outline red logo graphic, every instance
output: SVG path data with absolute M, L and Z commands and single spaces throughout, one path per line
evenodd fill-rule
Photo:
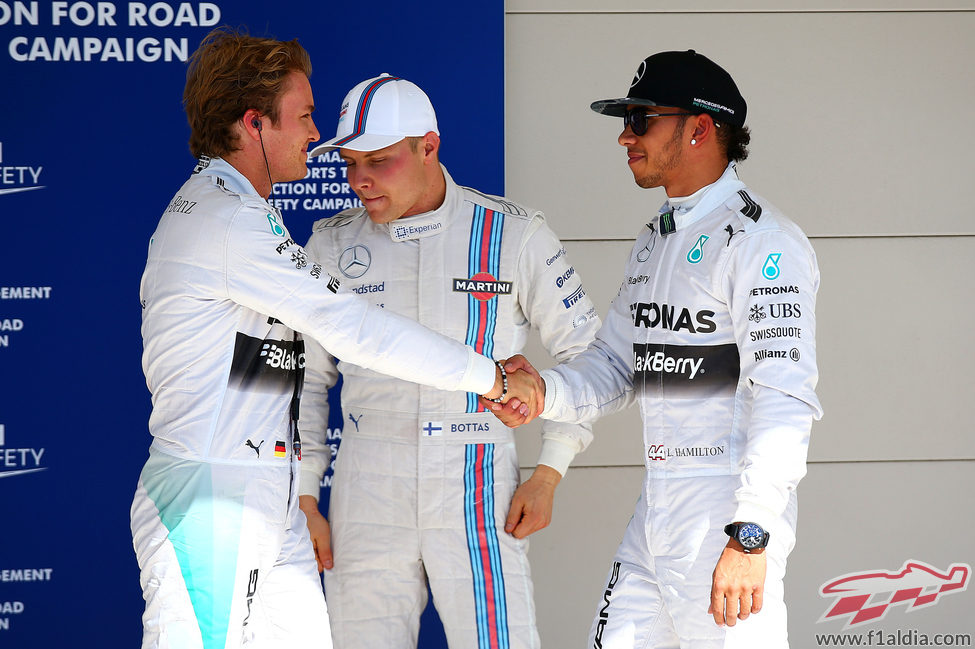
M 908 612 L 934 605 L 942 594 L 962 592 L 967 589 L 971 568 L 968 564 L 952 564 L 945 573 L 921 561 L 908 560 L 898 572 L 876 571 L 846 574 L 823 584 L 820 589 L 820 595 L 825 598 L 837 597 L 833 605 L 818 622 L 849 616 L 845 628 L 882 620 L 892 605 L 906 604 Z

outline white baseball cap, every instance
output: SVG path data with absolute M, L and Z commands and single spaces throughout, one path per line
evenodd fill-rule
M 439 135 L 435 112 L 429 98 L 418 86 L 408 81 L 384 73 L 379 76 L 359 83 L 346 95 L 341 108 L 335 137 L 315 147 L 308 155 L 316 156 L 336 148 L 346 148 L 358 151 L 373 151 L 384 148 L 411 136 L 422 136 L 431 131 Z

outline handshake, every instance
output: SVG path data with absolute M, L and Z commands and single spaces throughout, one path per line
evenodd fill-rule
M 507 392 L 502 395 L 504 381 L 500 367 L 497 372 L 496 382 L 492 391 L 479 397 L 480 403 L 497 417 L 504 425 L 513 428 L 529 422 L 540 414 L 544 408 L 545 392 L 545 384 L 537 371 L 523 355 L 516 355 L 506 360 L 496 361 L 505 368 L 507 384 Z M 489 398 L 503 396 L 503 402 L 498 403 Z

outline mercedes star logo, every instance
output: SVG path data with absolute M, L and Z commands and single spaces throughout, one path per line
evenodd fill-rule
M 371 264 L 371 253 L 364 245 L 355 245 L 344 250 L 339 261 L 339 268 L 343 275 L 351 279 L 358 278 L 365 274 Z

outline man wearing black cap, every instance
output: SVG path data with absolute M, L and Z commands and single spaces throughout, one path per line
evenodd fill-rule
M 804 474 L 810 426 L 822 413 L 814 390 L 817 380 L 814 307 L 820 277 L 814 252 L 800 229 L 738 179 L 734 163 L 747 156 L 746 104 L 732 78 L 718 65 L 694 51 L 658 53 L 641 62 L 626 97 L 593 102 L 593 111 L 625 119 L 619 142 L 626 149 L 630 169 L 641 188 L 664 187 L 668 199 L 640 232 L 628 260 L 621 290 L 590 349 L 571 361 L 540 373 L 546 388 L 544 418 L 560 421 L 589 421 L 638 401 L 643 412 L 645 488 L 616 554 L 590 633 L 589 647 L 776 647 L 788 647 L 783 585 L 786 561 L 795 541 L 796 485 Z M 495 412 L 511 426 L 519 417 L 507 408 Z M 517 356 L 506 367 L 529 367 Z

